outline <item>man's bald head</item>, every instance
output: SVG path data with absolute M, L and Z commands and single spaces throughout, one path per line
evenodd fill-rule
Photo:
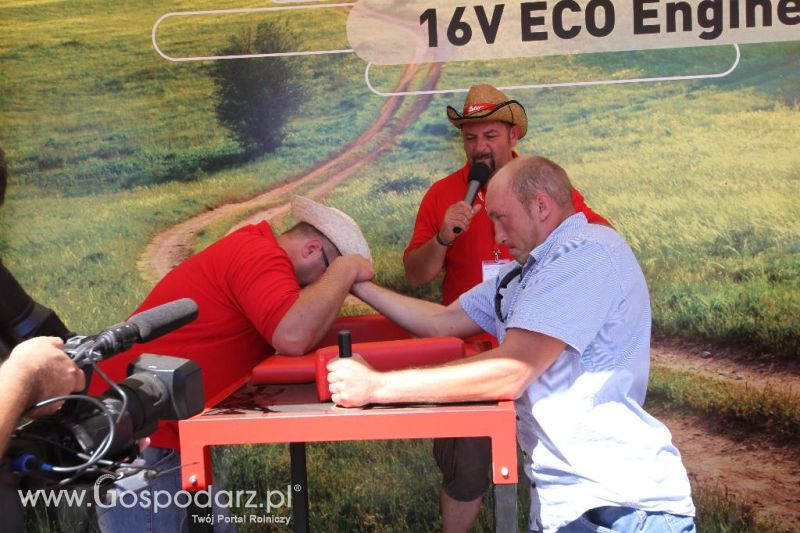
M 494 223 L 495 239 L 506 246 L 520 264 L 524 264 L 529 253 L 540 244 L 567 218 L 575 212 L 571 199 L 572 188 L 566 173 L 562 168 L 546 158 L 538 157 L 525 157 L 515 159 L 502 168 L 491 180 L 487 191 L 486 204 L 487 212 Z
M 568 214 L 574 213 L 572 202 L 572 185 L 564 169 L 552 161 L 543 157 L 532 156 L 518 158 L 512 161 L 502 169 L 502 174 L 508 175 L 505 180 L 511 188 L 520 203 L 527 205 L 540 193 L 546 193 L 553 201 L 556 206 Z

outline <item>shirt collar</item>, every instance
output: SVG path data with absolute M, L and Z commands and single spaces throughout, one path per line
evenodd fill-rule
M 547 237 L 545 241 L 531 251 L 530 255 L 524 267 L 524 271 L 533 266 L 535 263 L 540 262 L 548 256 L 556 245 L 562 243 L 562 237 L 575 229 L 588 223 L 585 215 L 581 211 L 568 217 Z

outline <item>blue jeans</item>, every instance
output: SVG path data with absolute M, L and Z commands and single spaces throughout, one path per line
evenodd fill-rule
M 589 510 L 576 520 L 558 529 L 558 533 L 627 533 L 631 532 L 654 533 L 696 533 L 693 517 L 676 515 L 660 512 L 648 512 L 626 507 L 605 506 Z
M 130 492 L 124 495 L 118 490 L 116 504 L 110 507 L 97 507 L 98 524 L 102 533 L 184 533 L 188 532 L 189 520 L 186 511 L 186 497 L 177 498 L 177 504 L 163 506 L 170 496 L 181 492 L 180 454 L 175 450 L 153 447 L 148 447 L 141 453 L 146 465 L 165 472 L 136 493 Z M 214 533 L 236 533 L 236 527 L 232 524 L 216 520 L 219 515 L 230 516 L 229 510 L 224 507 L 218 507 L 215 502 L 211 510 L 204 507 L 199 511 L 213 517 Z M 157 491 L 163 491 L 164 498 L 156 498 Z M 143 494 L 148 490 L 149 497 Z

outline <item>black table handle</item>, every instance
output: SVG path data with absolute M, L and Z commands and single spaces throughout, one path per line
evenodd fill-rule
M 351 333 L 347 330 L 343 330 L 338 333 L 339 358 L 343 358 L 352 357 Z

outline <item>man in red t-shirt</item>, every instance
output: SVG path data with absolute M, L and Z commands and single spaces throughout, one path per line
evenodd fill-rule
M 482 163 L 489 167 L 491 175 L 517 155 L 513 150 L 517 143 L 527 132 L 527 118 L 523 106 L 515 100 L 509 100 L 504 93 L 489 85 L 474 85 L 468 91 L 462 114 L 448 105 L 447 112 L 450 122 L 460 130 L 467 161 L 462 168 L 433 184 L 425 195 L 419 208 L 412 237 L 404 253 L 403 259 L 406 279 L 414 287 L 430 282 L 443 270 L 445 274 L 442 284 L 442 304 L 448 305 L 464 292 L 483 281 L 483 262 L 487 263 L 486 273 L 493 271 L 488 263 L 512 259 L 505 246 L 495 242 L 491 222 L 485 211 L 484 202 L 485 187 L 479 191 L 472 206 L 463 201 L 467 191 L 469 174 L 474 164 Z M 610 224 L 605 219 L 590 209 L 579 191 L 573 188 L 572 197 L 576 212 L 583 212 L 590 223 Z M 454 231 L 455 227 L 463 228 L 461 234 Z
M 469 175 L 473 165 L 481 163 L 488 167 L 492 175 L 518 155 L 513 150 L 517 143 L 527 132 L 527 117 L 523 106 L 494 87 L 486 84 L 472 86 L 467 94 L 462 113 L 448 105 L 447 112 L 449 121 L 460 130 L 467 161 L 462 168 L 433 184 L 424 196 L 418 211 L 413 235 L 403 257 L 406 279 L 414 287 L 430 282 L 444 270 L 442 285 L 442 304 L 448 305 L 460 295 L 486 279 L 495 275 L 501 265 L 513 259 L 505 246 L 495 241 L 492 222 L 487 215 L 484 203 L 485 187 L 477 192 L 473 206 L 464 201 L 468 186 Z M 434 439 L 434 453 L 443 476 L 441 496 L 443 526 L 445 533 L 469 530 L 477 517 L 484 492 L 488 486 L 491 461 L 489 442 L 486 438 L 462 438 L 458 439 Z M 576 211 L 585 214 L 589 222 L 610 225 L 607 221 L 589 208 L 578 190 L 572 188 L 572 200 Z
M 127 365 L 143 352 L 187 358 L 196 361 L 202 368 L 206 405 L 214 404 L 253 367 L 267 356 L 276 352 L 291 355 L 306 354 L 331 327 L 353 283 L 372 279 L 373 270 L 369 248 L 357 224 L 342 212 L 302 197 L 292 199 L 292 209 L 297 225 L 276 237 L 267 221 L 238 229 L 177 266 L 159 282 L 135 312 L 139 312 L 181 298 L 190 297 L 197 303 L 199 312 L 196 320 L 174 331 L 103 362 L 100 366 L 114 382 L 124 379 Z M 155 510 L 136 506 L 129 509 L 114 507 L 98 512 L 102 531 L 179 531 L 186 520 L 184 510 L 177 507 Z M 163 470 L 177 463 L 179 455 L 173 452 L 179 445 L 176 422 L 161 422 L 158 430 L 151 435 L 151 446 L 143 451 L 145 460 Z M 149 490 L 180 491 L 180 475 L 178 470 L 160 479 Z M 96 377 L 91 392 L 96 394 L 107 388 L 107 384 Z

